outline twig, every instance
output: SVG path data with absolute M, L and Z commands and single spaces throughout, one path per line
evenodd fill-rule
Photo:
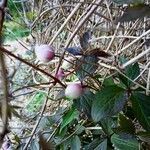
M 82 4 L 83 3 L 78 3 L 77 5 L 71 13 L 67 18 L 65 21 L 56 33 L 52 39 L 49 44 L 51 45 L 59 34 L 63 29 L 68 22 L 72 17 L 78 10 Z M 84 0 L 81 0 L 81 2 L 84 2 Z
M 42 73 L 52 78 L 53 80 L 54 78 L 54 81 L 58 83 L 64 87 L 66 87 L 60 80 L 48 73 L 44 71 L 44 70 L 37 67 L 23 59 L 13 54 L 9 51 L 2 47 L 1 46 L 0 51 L 1 51 L 5 53 L 18 60 L 29 66 Z
M 107 53 L 112 44 L 114 40 L 117 33 L 118 29 L 120 25 L 120 23 L 118 23 L 116 29 L 112 38 L 106 50 Z
M 48 95 L 47 98 L 46 98 L 41 111 L 39 118 L 36 123 L 31 133 L 31 135 L 23 149 L 23 150 L 27 150 L 28 147 L 36 131 L 41 120 L 43 116 L 43 114 L 45 110 L 48 99 Z M 50 89 L 49 87 L 48 94 L 50 90 Z
M 96 9 L 97 9 L 98 5 L 94 5 L 85 16 L 79 23 L 77 27 L 76 27 L 74 31 L 65 45 L 65 48 L 67 48 L 70 44 L 72 40 L 76 34 L 82 26 L 93 13 Z M 103 0 L 99 0 L 95 3 L 98 4 L 99 4 L 103 2 Z
M 150 48 L 146 50 L 139 54 L 135 57 L 123 64 L 121 67 L 123 69 L 132 64 L 133 63 L 137 62 L 138 60 L 138 59 L 142 58 L 142 57 L 150 52 Z M 149 29 L 149 31 L 150 31 L 150 30 Z
M 147 80 L 146 93 L 148 96 L 150 93 L 150 68 L 149 68 Z
M 140 36 L 138 38 L 134 40 L 130 43 L 124 47 L 119 51 L 114 55 L 116 56 L 120 54 L 125 50 L 127 49 L 135 43 L 141 39 L 145 36 L 150 33 L 150 30 L 147 31 Z
M 82 126 L 86 121 L 85 119 L 80 126 L 71 134 L 66 138 L 62 140 L 59 144 L 60 145 L 61 144 L 73 136 Z

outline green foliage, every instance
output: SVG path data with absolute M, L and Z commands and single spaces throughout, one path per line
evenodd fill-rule
M 75 100 L 74 101 L 75 106 L 82 112 L 90 118 L 91 118 L 91 108 L 94 95 L 95 94 L 90 91 L 86 91 L 81 97 Z
M 150 131 L 150 106 L 149 108 L 150 104 L 150 96 L 146 96 L 145 94 L 141 93 L 133 93 L 131 97 L 133 108 L 133 110 L 137 119 L 138 119 L 140 123 L 143 127 L 144 128 L 148 131 Z
M 22 9 L 21 3 L 17 2 L 16 4 L 14 1 L 15 0 L 8 0 L 8 4 L 9 12 L 14 18 L 16 18 L 20 17 L 19 14 Z
M 80 138 L 76 135 L 77 136 L 73 136 L 71 140 L 71 150 L 80 150 L 81 144 Z
M 130 134 L 134 134 L 135 132 L 135 127 L 132 121 L 133 120 L 131 120 L 124 115 L 123 114 L 119 114 L 119 118 L 117 119 L 119 119 L 118 124 L 119 122 L 119 125 L 117 129 L 117 131 L 122 132 L 129 133 Z
M 79 114 L 77 110 L 73 107 L 74 108 L 72 108 L 68 111 L 66 113 L 63 117 L 62 119 L 63 119 L 60 129 L 60 133 L 62 131 L 64 127 L 65 127 L 75 119 L 77 119 Z
M 46 94 L 42 92 L 37 92 L 29 101 L 29 102 L 26 107 L 26 110 L 30 113 L 38 112 L 42 106 L 43 103 L 46 97 Z
M 122 75 L 120 74 L 119 73 L 119 77 L 123 84 L 125 84 L 127 88 L 128 88 L 134 85 L 134 83 L 130 80 L 134 80 L 140 73 L 140 71 L 138 63 L 136 63 L 132 65 L 127 67 L 124 72 L 124 74 L 130 79 L 128 79 Z
M 122 150 L 128 150 L 126 149 L 131 150 L 139 150 L 139 144 L 137 139 L 133 136 L 129 134 L 119 134 L 121 135 L 114 134 L 111 138 L 112 143 L 113 143 L 115 148 Z
M 36 85 L 34 86 L 41 89 L 45 92 L 36 92 L 30 96 L 29 101 L 25 109 L 29 114 L 36 115 L 33 120 L 29 119 L 33 124 L 37 125 L 35 133 L 31 141 L 29 149 L 33 150 L 44 149 L 69 150 L 67 149 L 76 150 L 84 149 L 87 150 L 110 150 L 114 149 L 125 150 L 137 150 L 140 148 L 149 148 L 150 142 L 150 96 L 145 91 L 146 88 L 143 79 L 137 80 L 142 86 L 139 87 L 134 81 L 141 73 L 141 66 L 142 60 L 129 66 L 124 69 L 120 69 L 117 60 L 118 57 L 112 58 L 115 51 L 113 47 L 122 48 L 122 42 L 124 45 L 133 40 L 125 36 L 121 43 L 115 43 L 117 36 L 121 33 L 131 33 L 131 36 L 136 36 L 143 31 L 136 29 L 136 23 L 129 32 L 124 26 L 124 22 L 134 21 L 137 19 L 142 19 L 150 16 L 150 6 L 142 0 L 111 0 L 120 5 L 127 4 L 123 14 L 117 21 L 121 23 L 111 44 L 110 51 L 113 50 L 110 54 L 104 51 L 107 49 L 107 42 L 105 42 L 105 36 L 110 35 L 114 35 L 114 30 L 111 30 L 105 35 L 97 33 L 99 21 L 97 23 L 97 17 L 92 17 L 86 21 L 90 24 L 92 21 L 93 32 L 96 30 L 96 37 L 100 35 L 100 42 L 92 43 L 90 32 L 82 30 L 77 33 L 80 37 L 75 47 L 72 44 L 77 42 L 67 41 L 71 42 L 72 46 L 65 49 L 68 55 L 74 56 L 74 61 L 71 69 L 65 69 L 65 77 L 61 83 L 63 84 L 56 83 L 54 78 L 46 79 L 46 81 L 51 82 L 50 86 Z M 66 6 L 62 5 L 64 18 L 60 15 L 62 11 L 57 11 L 58 6 L 54 9 L 56 12 L 53 11 L 53 6 L 49 5 L 47 1 L 43 1 L 43 7 L 39 9 L 42 13 L 38 13 L 36 5 L 40 5 L 37 0 L 35 0 L 35 10 L 30 10 L 25 4 L 26 14 L 23 13 L 22 3 L 10 0 L 8 2 L 9 13 L 13 16 L 11 19 L 6 17 L 6 21 L 4 24 L 6 30 L 5 35 L 6 39 L 14 39 L 14 35 L 17 37 L 23 37 L 28 36 L 31 30 L 36 35 L 35 42 L 31 43 L 32 45 L 44 43 L 51 43 L 50 41 L 59 29 L 63 20 L 59 19 L 59 15 L 63 19 L 68 17 L 67 14 L 70 8 L 67 3 L 67 11 L 65 11 Z M 61 65 L 61 58 L 64 59 L 66 54 L 61 55 L 59 48 L 64 49 L 64 39 L 69 39 L 67 36 L 73 31 L 72 26 L 78 27 L 78 24 L 73 23 L 72 18 L 67 22 L 67 26 L 63 28 L 64 31 L 58 35 L 57 39 L 52 42 L 57 47 L 57 52 L 56 57 L 60 57 L 60 61 L 54 61 L 55 63 L 46 64 L 42 63 L 38 64 L 34 59 L 31 60 L 32 64 L 36 70 L 39 67 L 48 73 L 55 72 L 57 66 Z M 82 87 L 84 92 L 80 97 L 74 100 L 68 100 L 65 95 L 65 88 L 68 83 L 66 82 L 75 82 L 73 81 L 81 82 Z M 19 76 L 15 75 L 18 78 L 13 86 L 16 88 L 20 88 L 20 84 L 27 86 L 29 82 L 33 84 L 34 80 L 38 82 L 45 81 L 40 73 L 27 68 L 27 73 L 32 72 L 31 78 L 28 81 L 29 75 L 25 78 L 23 78 L 22 71 L 18 72 Z M 56 108 L 54 103 L 54 110 L 45 109 L 45 112 L 40 116 L 37 115 L 40 111 L 46 97 L 45 91 L 50 87 L 49 98 L 54 101 L 52 102 L 57 103 Z M 28 141 L 28 137 L 33 133 L 29 123 L 28 130 L 23 131 L 23 135 L 25 132 L 25 139 L 21 137 L 19 142 L 23 145 Z M 8 116 L 10 119 L 13 115 L 21 118 L 21 116 L 18 112 L 16 107 L 9 105 Z M 114 14 L 121 12 L 123 7 L 114 8 L 119 5 L 112 3 L 110 4 L 109 9 L 114 11 L 112 20 L 118 18 Z M 127 52 L 119 55 L 135 56 L 136 52 L 132 54 Z M 108 16 L 105 16 L 106 11 L 103 15 L 104 20 L 100 24 L 102 25 L 105 20 L 109 20 Z M 107 5 L 105 3 L 101 5 L 104 10 Z M 39 17 L 32 22 L 31 20 L 35 18 L 38 14 Z M 133 43 L 129 48 L 136 48 Z M 28 23 L 22 17 L 20 17 L 25 15 Z M 57 24 L 55 21 L 54 14 L 56 14 Z M 134 25 L 132 23 L 127 23 L 127 26 Z M 117 69 L 111 68 L 112 63 Z M 107 22 L 105 27 L 111 23 L 112 19 L 109 23 Z M 99 44 L 102 48 L 93 48 L 98 46 Z M 143 50 L 141 45 L 139 52 Z M 82 16 L 79 11 L 78 16 Z M 99 15 L 98 11 L 94 14 Z M 33 122 L 38 118 L 37 122 Z M 145 26 L 148 24 L 145 21 Z M 146 30 L 147 26 L 143 29 Z M 14 19 L 17 23 L 14 23 Z
M 4 25 L 7 30 L 4 32 L 5 40 L 14 40 L 14 36 L 19 38 L 28 36 L 30 32 L 28 28 L 25 27 L 13 22 L 14 21 L 8 21 L 10 22 L 5 22 Z
M 76 69 L 76 74 L 81 81 L 83 81 L 87 75 L 88 76 L 89 76 L 93 74 L 96 70 L 98 66 L 97 64 L 98 60 L 99 59 L 95 56 L 84 56 L 80 58 L 79 61 L 76 62 L 76 66 L 77 70 Z
M 91 112 L 93 120 L 96 122 L 100 121 L 102 118 L 109 117 L 114 115 L 122 110 L 125 104 L 126 100 L 125 94 L 123 89 L 115 85 L 116 86 L 110 86 L 106 87 L 99 91 L 95 94 L 95 100 L 93 101 L 92 108 Z

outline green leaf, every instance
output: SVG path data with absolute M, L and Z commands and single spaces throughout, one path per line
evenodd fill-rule
M 107 150 L 107 139 L 97 138 L 96 139 L 92 139 L 94 140 L 89 144 L 85 146 L 84 147 L 85 150 Z
M 146 96 L 145 94 L 139 93 L 133 93 L 131 97 L 132 104 L 133 110 L 137 119 L 139 120 L 139 122 L 143 127 L 144 128 L 148 131 L 150 131 L 150 96 Z
M 114 81 L 112 77 L 108 77 L 110 78 L 106 78 L 103 83 L 103 86 L 108 86 L 115 85 Z
M 107 150 L 107 139 L 104 140 L 104 141 L 97 146 L 94 150 Z
M 134 80 L 140 73 L 140 69 L 138 63 L 135 63 L 135 64 L 128 66 L 125 70 L 125 75 L 132 80 Z M 125 77 L 119 74 L 119 77 L 122 82 L 128 87 L 131 87 L 134 83 L 133 82 L 129 80 Z
M 37 92 L 29 101 L 29 102 L 26 107 L 26 110 L 31 113 L 33 113 L 39 111 L 42 106 L 43 103 L 45 98 L 46 98 L 46 94 L 42 92 Z
M 119 114 L 119 119 L 118 117 L 119 121 L 118 120 L 119 124 L 119 127 L 117 129 L 122 132 L 133 134 L 135 134 L 135 129 L 134 125 L 131 120 L 122 114 Z
M 85 113 L 90 119 L 91 117 L 91 108 L 94 95 L 91 91 L 86 91 L 81 97 L 75 100 L 74 99 L 74 103 L 78 110 L 80 110 L 80 111 Z
M 115 148 L 121 150 L 139 150 L 139 144 L 136 138 L 129 134 L 120 134 L 122 135 L 113 134 L 111 138 L 111 142 L 113 143 Z
M 76 69 L 76 74 L 78 78 L 82 81 L 83 81 L 86 76 L 89 76 L 93 74 L 96 70 L 98 66 L 97 61 L 98 63 L 98 59 L 97 56 L 85 56 L 81 57 L 78 61 L 77 59 L 76 65 L 77 71 Z
M 117 118 L 112 117 L 108 117 L 103 119 L 102 119 L 100 123 L 101 123 L 102 126 L 104 131 L 105 131 L 105 135 L 106 133 L 109 137 L 110 136 L 114 133 L 112 129 L 116 128 L 117 126 Z
M 126 22 L 133 21 L 137 19 L 142 19 L 147 16 L 148 18 L 150 15 L 150 6 L 145 4 L 138 4 L 140 5 L 128 6 L 124 13 L 118 20 L 118 22 Z
M 81 146 L 81 142 L 78 136 L 76 135 L 72 137 L 71 144 L 71 150 L 80 150 Z
M 143 0 L 113 0 L 113 2 L 120 4 L 132 4 L 130 3 L 134 4 L 143 3 L 145 1 Z
M 122 110 L 124 106 L 126 101 L 124 91 L 125 90 L 117 86 L 110 86 L 103 88 L 101 91 L 97 92 L 94 98 L 92 99 L 96 99 L 93 102 L 92 107 L 91 114 L 94 121 L 97 122 L 101 120 L 101 119 L 106 117 L 110 117 L 114 115 Z
M 75 119 L 78 118 L 79 113 L 74 107 L 72 108 L 65 114 L 64 113 L 62 124 L 61 122 L 60 133 L 64 127 L 65 127 Z

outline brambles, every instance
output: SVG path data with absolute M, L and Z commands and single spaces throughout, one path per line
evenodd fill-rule
M 75 99 L 81 96 L 83 92 L 83 90 L 82 85 L 79 83 L 72 83 L 68 85 L 65 91 L 66 98 L 67 97 L 71 99 Z
M 36 46 L 35 49 L 35 53 L 37 57 L 37 59 L 45 63 L 49 62 L 50 61 L 54 58 L 55 55 L 53 47 L 50 47 L 52 46 L 45 44 L 41 44 L 43 45 Z
M 130 149 L 148 149 L 150 144 L 149 140 L 150 123 L 149 96 L 150 92 L 149 83 L 149 58 L 148 54 L 149 50 L 147 43 L 149 39 L 149 21 L 148 17 L 149 1 L 138 0 L 143 2 L 143 4 L 137 4 L 137 0 L 110 0 L 109 2 L 100 0 L 92 1 L 81 3 L 70 1 L 23 1 L 10 0 L 18 7 L 12 6 L 7 15 L 8 21 L 5 28 L 6 32 L 15 32 L 11 36 L 15 40 L 14 35 L 19 35 L 12 29 L 11 25 L 20 26 L 20 22 L 24 28 L 31 32 L 31 41 L 29 37 L 16 40 L 21 44 L 23 48 L 17 47 L 12 49 L 14 54 L 21 51 L 21 55 L 11 58 L 12 54 L 6 51 L 5 57 L 10 54 L 10 60 L 6 69 L 9 73 L 14 74 L 8 77 L 9 86 L 8 95 L 11 104 L 8 115 L 12 114 L 12 120 L 9 124 L 11 132 L 15 133 L 15 141 L 20 141 L 15 145 L 10 137 L 12 150 L 13 149 L 65 149 L 63 150 L 72 149 L 78 150 L 83 149 L 95 149 Z M 16 11 L 17 19 L 10 13 L 12 9 L 19 8 Z M 14 69 L 14 73 L 12 70 L 16 62 L 13 58 L 21 61 Z M 15 42 L 3 45 L 8 47 L 13 46 Z M 55 148 L 50 148 L 52 143 Z M 18 10 L 22 11 L 18 16 Z M 20 118 L 19 124 L 16 118 Z M 36 47 L 33 53 L 34 44 Z M 23 53 L 25 47 L 25 57 Z M 36 46 L 35 43 L 41 43 Z M 10 15 L 14 19 L 9 18 Z M 16 25 L 17 20 L 19 24 Z M 40 61 L 39 63 L 35 59 Z

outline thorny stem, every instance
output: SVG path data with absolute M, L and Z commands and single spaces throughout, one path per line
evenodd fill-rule
M 5 62 L 3 53 L 0 50 L 0 63 L 1 73 L 1 77 L 2 87 L 1 87 L 3 91 L 3 95 L 1 100 L 2 104 L 1 109 L 1 113 L 3 124 L 3 125 L 0 135 L 0 146 L 2 142 L 4 137 L 7 132 L 8 116 L 8 89 L 7 77 L 6 72 Z M 2 40 L 2 30 L 4 19 L 5 12 L 5 8 L 7 3 L 7 0 L 2 0 L 0 3 L 0 46 L 2 43 L 1 44 Z
M 42 69 L 39 68 L 34 65 L 19 57 L 13 54 L 9 51 L 2 47 L 1 46 L 0 51 L 1 51 L 5 53 L 18 60 L 29 66 L 38 71 L 52 78 L 52 80 L 53 78 L 55 82 L 60 84 L 61 86 L 66 87 L 61 81 L 52 75 L 46 72 Z

